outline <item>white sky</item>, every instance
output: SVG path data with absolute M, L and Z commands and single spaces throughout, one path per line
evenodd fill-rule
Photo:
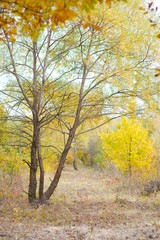
M 154 5 L 156 6 L 160 6 L 160 0 L 154 0 Z

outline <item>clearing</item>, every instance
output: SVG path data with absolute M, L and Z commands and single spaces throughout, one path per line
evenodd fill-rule
M 144 240 L 151 239 L 160 240 L 160 195 L 147 197 L 142 197 L 137 190 L 129 190 L 123 186 L 122 182 L 117 179 L 110 179 L 98 172 L 90 168 L 79 167 L 79 171 L 76 171 L 71 167 L 67 165 L 63 172 L 62 177 L 58 186 L 56 193 L 49 203 L 36 209 L 28 205 L 26 196 L 4 197 L 0 197 L 0 239 L 7 240 L 21 239 L 50 240 L 123 240 L 127 239 L 132 240 Z

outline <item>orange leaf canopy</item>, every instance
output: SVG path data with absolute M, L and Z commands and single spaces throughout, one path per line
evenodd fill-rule
M 37 38 L 40 31 L 45 27 L 50 26 L 54 29 L 55 26 L 59 24 L 64 24 L 68 20 L 73 20 L 77 15 L 78 11 L 84 10 L 89 12 L 98 2 L 102 3 L 104 0 L 80 0 L 82 1 L 74 0 L 1 0 L 0 5 L 0 38 L 3 39 L 4 33 L 8 35 L 14 41 L 14 37 L 17 33 L 17 25 L 21 30 L 22 34 L 26 34 L 31 35 L 33 39 Z M 111 7 L 111 0 L 105 0 L 108 6 Z

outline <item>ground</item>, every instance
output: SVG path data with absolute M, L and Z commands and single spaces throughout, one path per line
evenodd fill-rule
M 40 240 L 123 240 L 127 239 L 132 240 L 144 240 L 151 239 L 160 240 L 160 196 L 159 194 L 148 197 L 139 195 L 138 186 L 133 189 L 127 189 L 120 179 L 116 178 L 111 178 L 90 168 L 85 168 L 81 166 L 78 172 L 67 166 L 64 170 L 55 194 L 49 203 L 36 209 L 28 205 L 27 200 L 25 195 L 21 196 L 17 195 L 15 198 L 13 196 L 0 198 L 0 239 L 6 240 L 10 239 L 29 240 L 31 239 Z M 46 178 L 49 180 L 49 176 Z

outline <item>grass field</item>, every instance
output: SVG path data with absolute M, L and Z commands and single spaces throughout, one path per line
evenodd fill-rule
M 41 239 L 48 240 L 107 240 L 123 240 L 127 239 L 134 240 L 142 240 L 153 239 L 160 240 L 160 195 L 145 197 L 140 195 L 140 188 L 135 185 L 129 189 L 127 184 L 124 179 L 110 178 L 106 175 L 95 171 L 93 169 L 80 166 L 79 171 L 75 171 L 71 166 L 67 166 L 64 170 L 55 194 L 49 203 L 36 209 L 28 205 L 27 200 L 27 196 L 23 194 L 1 197 L 0 204 L 0 239 L 33 239 L 37 240 Z M 48 181 L 51 176 L 47 176 Z

